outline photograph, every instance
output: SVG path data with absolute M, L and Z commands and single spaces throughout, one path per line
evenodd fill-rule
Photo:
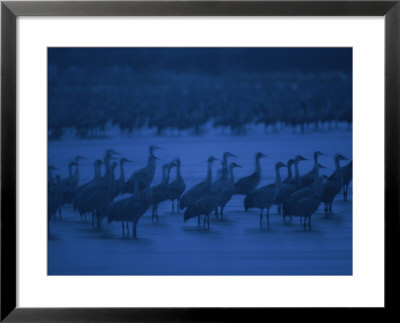
M 353 47 L 47 47 L 47 274 L 51 276 L 132 275 L 258 276 L 263 275 L 286 276 L 353 275 L 353 185 L 352 181 L 353 137 Z

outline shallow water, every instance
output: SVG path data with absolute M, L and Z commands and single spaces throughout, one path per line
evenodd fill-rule
M 304 231 L 298 217 L 293 219 L 291 224 L 284 224 L 275 207 L 271 208 L 270 227 L 259 228 L 259 210 L 243 211 L 243 196 L 234 196 L 225 208 L 223 221 L 210 215 L 210 230 L 206 231 L 197 226 L 197 219 L 192 219 L 184 223 L 182 214 L 171 214 L 171 201 L 163 202 L 159 208 L 160 224 L 152 224 L 150 210 L 139 221 L 136 240 L 123 238 L 120 223 L 107 224 L 105 220 L 100 231 L 91 226 L 89 216 L 86 223 L 82 223 L 79 215 L 68 206 L 62 209 L 62 218 L 49 221 L 50 231 L 48 249 L 48 274 L 53 275 L 352 275 L 352 206 L 351 197 L 352 185 L 349 186 L 349 201 L 344 202 L 341 194 L 337 196 L 333 206 L 334 215 L 330 218 L 324 218 L 322 203 L 319 209 L 312 217 L 312 231 Z M 329 156 L 320 158 L 320 163 L 328 168 L 320 172 L 328 175 L 334 171 L 333 155 L 338 152 L 352 159 L 352 137 L 350 131 L 333 131 L 299 135 L 290 132 L 273 134 L 253 133 L 243 136 L 216 134 L 197 137 L 193 136 L 160 137 L 150 136 L 117 136 L 109 139 L 69 140 L 49 142 L 49 162 L 59 169 L 58 173 L 64 178 L 67 174 L 67 164 L 78 153 L 88 158 L 80 163 L 80 184 L 93 178 L 93 161 L 103 157 L 105 149 L 112 148 L 134 162 L 125 166 L 126 176 L 146 164 L 149 144 L 156 144 L 163 147 L 155 153 L 160 158 L 153 184 L 161 180 L 161 164 L 179 156 L 182 163 L 181 169 L 187 188 L 203 180 L 206 173 L 206 159 L 212 154 L 221 159 L 223 151 L 230 151 L 239 157 L 232 159 L 243 167 L 235 170 L 235 179 L 248 175 L 254 170 L 254 157 L 257 150 L 267 154 L 268 158 L 262 159 L 262 180 L 259 186 L 274 182 L 274 165 L 278 160 L 286 161 L 299 153 L 310 160 L 300 163 L 300 172 L 304 174 L 313 167 L 312 155 L 315 150 L 320 150 Z M 214 173 L 221 166 L 215 163 Z M 118 168 L 115 177 L 120 177 Z M 281 176 L 286 178 L 286 169 Z M 175 170 L 170 177 L 175 178 Z

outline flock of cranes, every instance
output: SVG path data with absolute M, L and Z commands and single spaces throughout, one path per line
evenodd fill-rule
M 146 211 L 151 208 L 152 222 L 159 223 L 158 210 L 160 203 L 170 200 L 172 204 L 172 212 L 182 210 L 184 221 L 197 217 L 198 225 L 208 230 L 210 225 L 210 214 L 214 213 L 216 217 L 222 219 L 224 215 L 224 208 L 235 194 L 244 196 L 244 209 L 260 209 L 259 226 L 263 227 L 264 210 L 266 210 L 266 225 L 269 226 L 270 208 L 275 204 L 285 223 L 287 218 L 299 217 L 305 228 L 311 230 L 311 217 L 323 202 L 325 206 L 325 217 L 332 216 L 332 205 L 335 197 L 343 190 L 343 199 L 347 200 L 348 185 L 352 179 L 352 161 L 342 167 L 339 162 L 348 159 L 339 153 L 334 155 L 335 171 L 329 176 L 319 174 L 319 170 L 325 167 L 319 163 L 319 157 L 325 155 L 319 151 L 314 152 L 314 166 L 307 174 L 300 175 L 298 164 L 306 159 L 299 154 L 285 163 L 280 161 L 275 164 L 275 182 L 258 188 L 262 176 L 260 159 L 268 157 L 259 151 L 255 156 L 255 169 L 253 173 L 235 181 L 234 170 L 241 165 L 228 160 L 237 156 L 229 152 L 222 153 L 221 168 L 217 172 L 217 177 L 213 179 L 212 166 L 218 159 L 211 155 L 207 161 L 207 170 L 205 179 L 187 190 L 181 171 L 181 162 L 178 158 L 162 165 L 162 178 L 159 184 L 152 186 L 158 158 L 154 154 L 159 147 L 151 144 L 146 166 L 134 172 L 126 181 L 123 164 L 132 162 L 124 157 L 118 158 L 120 154 L 112 149 L 106 150 L 103 160 L 98 159 L 94 163 L 94 176 L 92 180 L 79 186 L 79 161 L 86 158 L 79 155 L 68 164 L 69 176 L 63 179 L 53 176 L 54 166 L 48 165 L 48 212 L 49 220 L 58 214 L 61 219 L 63 206 L 70 204 L 80 215 L 82 221 L 86 221 L 87 214 L 92 216 L 92 224 L 100 228 L 104 217 L 110 223 L 114 221 L 121 222 L 123 236 L 130 236 L 128 223 L 132 222 L 132 235 L 135 239 L 137 223 Z M 282 180 L 281 173 L 283 168 L 287 168 L 287 177 Z M 119 163 L 120 177 L 115 179 L 115 170 Z M 171 171 L 176 168 L 175 178 L 170 181 Z

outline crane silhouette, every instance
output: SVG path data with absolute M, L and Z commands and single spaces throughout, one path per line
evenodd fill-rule
M 269 227 L 269 210 L 275 201 L 278 195 L 281 184 L 280 168 L 287 166 L 282 162 L 277 162 L 275 165 L 275 174 L 276 176 L 274 185 L 267 185 L 257 189 L 251 193 L 246 196 L 244 200 L 244 207 L 246 211 L 251 208 L 260 208 L 260 227 L 262 227 L 263 210 L 267 208 L 267 224 Z
M 172 203 L 172 213 L 174 213 L 174 200 L 178 200 L 177 208 L 177 212 L 179 209 L 180 197 L 185 190 L 186 186 L 180 171 L 181 162 L 179 158 L 178 158 L 173 161 L 173 162 L 176 166 L 176 176 L 175 180 L 168 184 L 168 199 L 170 199 Z
M 340 154 L 335 154 L 334 159 L 336 170 L 328 179 L 324 184 L 322 195 L 322 200 L 325 204 L 325 217 L 332 215 L 332 207 L 333 201 L 336 195 L 341 191 L 343 184 L 343 177 L 342 170 L 340 166 L 340 161 L 349 159 Z
M 149 148 L 149 155 L 146 167 L 140 169 L 134 172 L 126 183 L 124 188 L 123 193 L 133 193 L 135 188 L 135 181 L 139 181 L 139 189 L 143 190 L 148 188 L 153 180 L 155 174 L 156 166 L 156 161 L 158 158 L 154 155 L 154 151 L 162 148 L 152 144 Z

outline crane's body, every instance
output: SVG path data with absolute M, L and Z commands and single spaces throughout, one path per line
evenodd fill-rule
M 260 152 L 256 154 L 255 161 L 255 171 L 250 175 L 242 178 L 237 181 L 236 182 L 234 188 L 234 194 L 246 195 L 250 193 L 256 189 L 261 179 L 261 171 L 260 160 L 262 157 L 266 157 L 265 155 Z

